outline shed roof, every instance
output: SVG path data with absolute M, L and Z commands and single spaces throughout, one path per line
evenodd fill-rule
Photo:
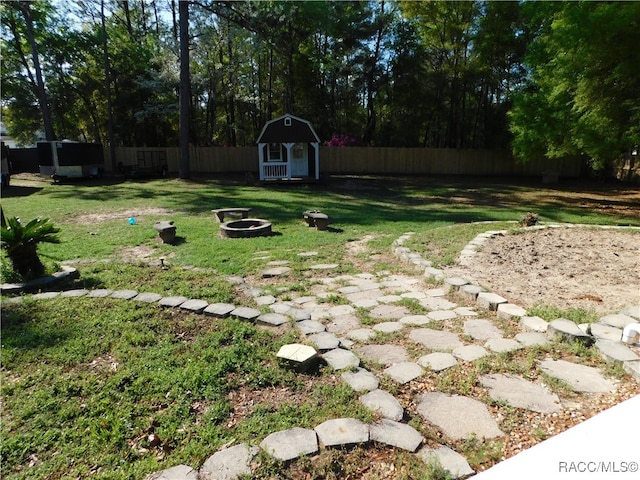
M 257 143 L 279 143 L 320 142 L 319 138 L 310 122 L 301 118 L 286 113 L 285 115 L 269 121 L 265 124 L 257 140 Z

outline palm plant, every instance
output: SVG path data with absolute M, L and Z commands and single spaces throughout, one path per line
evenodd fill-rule
M 60 239 L 56 234 L 61 230 L 56 227 L 47 219 L 36 218 L 24 225 L 17 217 L 6 219 L 6 225 L 0 226 L 1 240 L 1 248 L 5 250 L 12 264 L 13 270 L 24 278 L 37 277 L 44 274 L 44 267 L 37 253 L 37 247 L 39 243 L 59 243 Z

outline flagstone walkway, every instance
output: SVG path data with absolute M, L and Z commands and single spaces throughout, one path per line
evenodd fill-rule
M 452 441 L 471 438 L 499 439 L 505 435 L 485 403 L 479 399 L 436 391 L 421 393 L 408 405 L 380 387 L 382 380 L 404 385 L 432 372 L 439 375 L 456 365 L 558 341 L 575 340 L 594 345 L 605 359 L 621 364 L 636 381 L 640 381 L 640 359 L 635 350 L 619 341 L 625 325 L 640 321 L 640 305 L 634 305 L 601 318 L 598 324 L 578 326 L 562 319 L 547 322 L 540 318 L 526 316 L 525 310 L 493 292 L 488 292 L 460 277 L 451 277 L 403 245 L 413 234 L 408 232 L 394 242 L 393 253 L 401 261 L 415 267 L 415 275 L 384 272 L 347 275 L 331 274 L 338 268 L 337 264 L 312 264 L 308 269 L 316 274 L 323 272 L 310 295 L 282 301 L 239 278 L 230 279 L 239 289 L 253 297 L 262 310 L 240 305 L 212 304 L 202 300 L 182 297 L 163 297 L 157 293 L 131 290 L 72 290 L 34 294 L 31 298 L 44 300 L 58 295 L 66 297 L 106 297 L 157 304 L 163 308 L 175 308 L 220 319 L 231 316 L 269 327 L 291 326 L 299 331 L 306 347 L 303 352 L 295 345 L 287 352 L 273 352 L 293 364 L 316 361 L 328 364 L 358 393 L 360 402 L 381 418 L 370 426 L 354 418 L 331 419 L 311 429 L 297 428 L 276 432 L 252 445 L 241 444 L 216 452 L 201 466 L 178 466 L 149 475 L 146 479 L 233 479 L 251 472 L 252 460 L 261 449 L 278 460 L 287 461 L 316 453 L 323 448 L 376 442 L 412 452 L 427 463 L 436 458 L 453 477 L 466 477 L 474 473 L 464 456 L 445 445 L 434 448 L 427 446 L 421 434 L 406 422 L 408 407 Z M 478 378 L 491 400 L 521 409 L 548 414 L 560 412 L 564 408 L 560 399 L 539 381 L 533 382 L 518 375 L 490 372 Z M 565 381 L 577 392 L 613 392 L 618 382 L 607 377 L 598 369 L 572 362 L 554 359 L 550 356 L 537 363 L 538 372 Z M 285 261 L 267 263 L 263 277 L 274 286 L 289 274 Z M 486 232 L 473 240 L 460 256 L 463 263 L 471 261 L 476 247 L 499 232 Z M 500 327 L 502 319 L 517 323 L 519 332 L 508 334 Z M 421 306 L 426 314 L 413 314 L 407 306 L 408 301 Z M 300 252 L 300 256 L 312 259 L 316 252 Z M 363 310 L 369 320 L 364 325 L 361 320 Z

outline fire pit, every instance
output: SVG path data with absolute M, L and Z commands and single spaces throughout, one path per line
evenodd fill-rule
M 272 231 L 270 222 L 262 219 L 256 219 L 249 218 L 240 220 L 227 222 L 220 225 L 220 235 L 227 238 L 246 238 L 271 235 Z

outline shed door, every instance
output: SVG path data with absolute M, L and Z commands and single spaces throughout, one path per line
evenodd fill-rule
M 292 152 L 291 165 L 291 176 L 308 176 L 309 172 L 308 163 L 308 154 L 306 144 L 302 143 L 297 143 L 293 145 L 291 152 Z

